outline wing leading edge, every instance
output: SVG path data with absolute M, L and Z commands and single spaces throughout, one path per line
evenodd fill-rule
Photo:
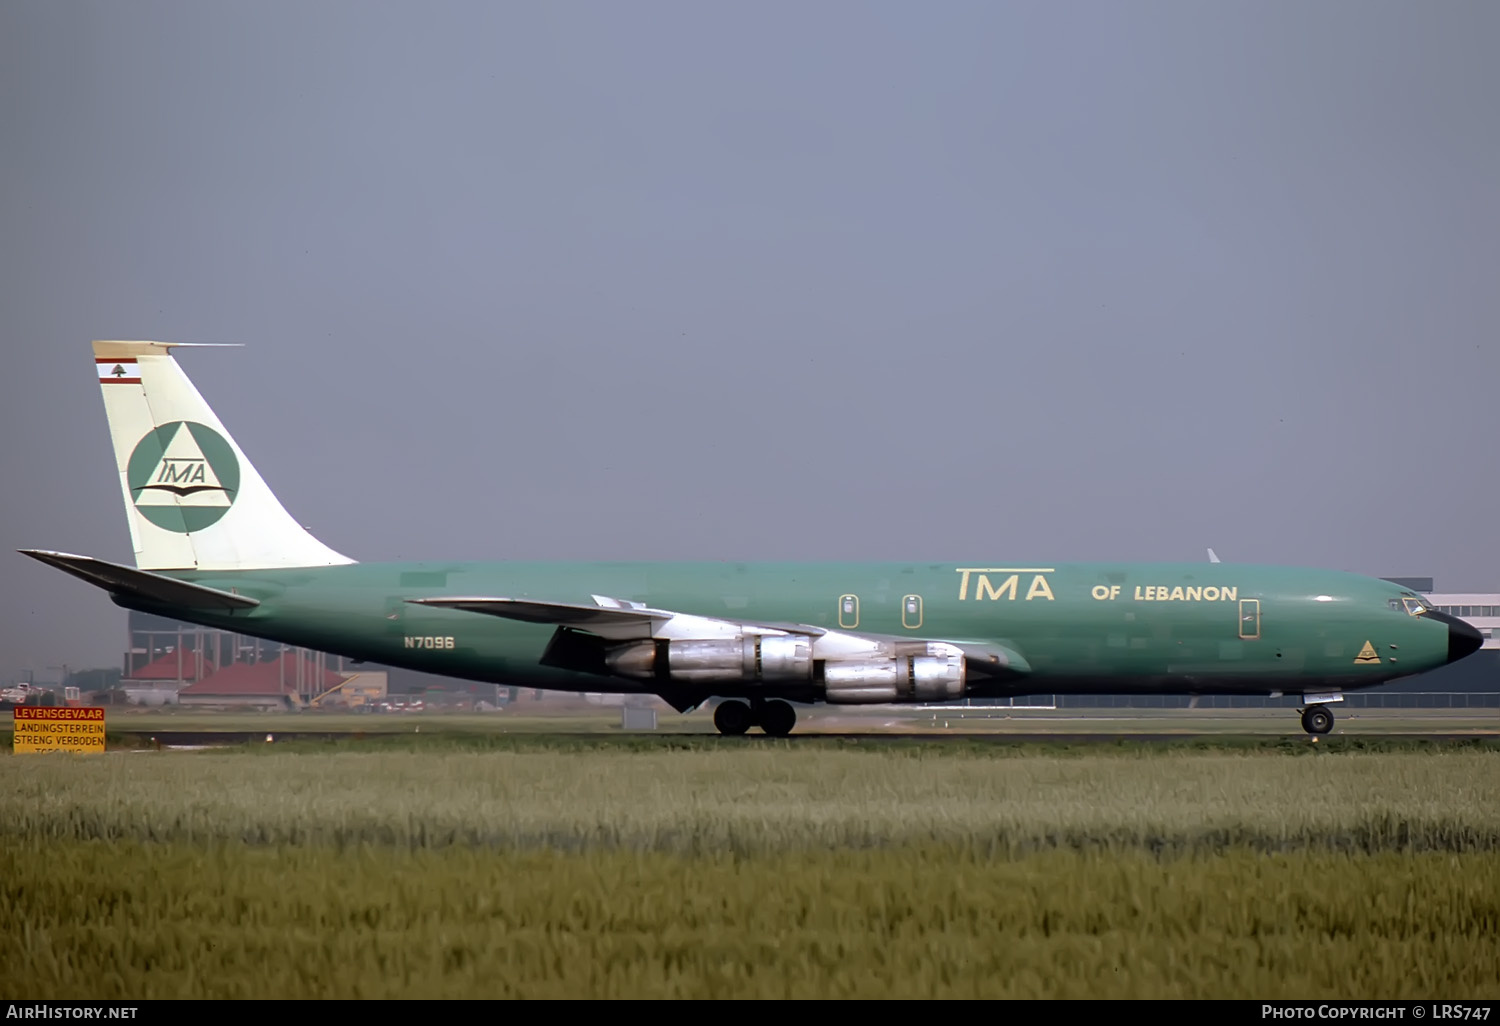
M 1031 673 L 1031 666 L 1016 649 L 997 643 L 899 638 L 824 629 L 815 625 L 728 620 L 650 607 L 642 603 L 594 595 L 595 605 L 483 596 L 406 599 L 411 604 L 465 611 L 531 623 L 554 625 L 559 628 L 542 660 L 544 665 L 564 666 L 596 673 L 611 674 L 601 642 L 620 643 L 635 641 L 731 641 L 775 638 L 806 639 L 815 658 L 850 659 L 877 657 L 896 647 L 939 645 L 955 649 L 963 655 L 970 675 L 993 677 L 1014 677 Z
M 408 599 L 411 604 L 456 609 L 526 622 L 585 629 L 611 640 L 659 638 L 724 638 L 747 634 L 824 633 L 820 628 L 789 628 L 704 617 L 647 607 L 643 604 L 594 595 L 596 606 L 499 597 L 456 597 Z

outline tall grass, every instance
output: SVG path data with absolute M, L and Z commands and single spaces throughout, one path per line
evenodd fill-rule
M 398 851 L 65 841 L 10 859 L 0 881 L 0 998 L 783 998 L 1365 998 L 1494 999 L 1500 996 L 1500 859 L 1473 855 L 1224 854 L 1163 861 L 1144 854 L 1054 853 L 998 862 L 939 845 L 740 856 L 649 853 L 495 853 L 459 848 Z
M 10 761 L 0 799 L 0 840 L 120 840 L 393 846 L 408 849 L 454 846 L 577 851 L 604 848 L 685 853 L 757 853 L 938 842 L 1001 856 L 1056 848 L 1185 852 L 1244 847 L 1265 851 L 1297 850 L 1490 852 L 1500 850 L 1500 758 L 1490 754 L 1353 754 L 1319 760 L 1231 754 L 1187 754 L 1149 758 L 1094 756 L 1021 759 L 904 756 L 883 758 L 837 751 L 749 750 L 605 753 L 582 757 L 546 753 L 344 754 L 336 756 L 145 753 Z
M 1383 998 L 1494 999 L 1500 995 L 1500 761 L 1494 753 L 1354 753 L 1309 759 L 1262 753 L 1093 754 L 1020 758 L 924 750 L 881 753 L 771 745 L 636 751 L 282 751 L 15 757 L 0 763 L 0 998 L 345 997 Z

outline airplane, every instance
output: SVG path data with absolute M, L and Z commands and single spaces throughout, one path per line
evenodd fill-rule
M 97 340 L 92 346 L 134 552 L 134 566 L 51 550 L 17 550 L 101 588 L 118 606 L 350 658 L 474 681 L 568 692 L 656 695 L 683 715 L 714 701 L 714 725 L 723 735 L 790 735 L 800 705 L 918 705 L 1021 695 L 1301 695 L 1301 726 L 1310 735 L 1328 734 L 1343 693 L 1431 670 L 1468 656 L 1483 644 L 1475 627 L 1428 606 L 1420 594 L 1383 580 L 1329 570 L 1224 563 L 1210 550 L 1210 563 L 1060 563 L 1010 560 L 985 551 L 956 562 L 359 562 L 324 545 L 292 518 L 184 372 L 172 350 L 212 344 Z

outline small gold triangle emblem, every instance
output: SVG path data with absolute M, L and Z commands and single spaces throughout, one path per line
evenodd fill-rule
M 1353 661 L 1357 664 L 1380 663 L 1379 657 L 1371 643 L 1367 640 L 1359 653 Z

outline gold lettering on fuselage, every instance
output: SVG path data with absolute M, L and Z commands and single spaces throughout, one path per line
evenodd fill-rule
M 996 589 L 992 587 L 988 576 L 983 574 L 979 576 L 977 599 L 997 600 L 1004 597 L 1012 600 L 1016 598 L 1019 575 L 1012 574 Z
M 1136 585 L 1133 596 L 1135 601 L 1238 601 L 1238 586 L 1219 587 L 1215 586 L 1148 586 Z M 1103 597 L 1096 593 L 1096 597 Z
M 1054 595 L 1044 574 L 1053 572 L 1052 568 L 957 568 L 960 578 L 960 601 L 968 601 L 971 577 L 976 575 L 974 599 L 981 600 L 1017 599 L 1021 575 L 1030 573 L 1031 579 L 1024 598 L 1027 602 L 1036 599 L 1054 600 Z M 1006 575 L 997 586 L 989 577 L 993 575 Z
M 1037 599 L 1054 600 L 1055 596 L 1046 575 L 1055 572 L 1053 568 L 971 568 L 956 569 L 960 576 L 959 601 L 1013 599 L 1019 598 L 1022 575 L 1030 575 L 1030 582 L 1024 594 L 1026 601 Z M 1239 600 L 1239 586 L 1135 585 L 1129 598 L 1135 601 L 1168 602 L 1234 602 Z M 1090 594 L 1096 602 L 1124 598 L 1122 585 L 1097 584 L 1091 587 Z

